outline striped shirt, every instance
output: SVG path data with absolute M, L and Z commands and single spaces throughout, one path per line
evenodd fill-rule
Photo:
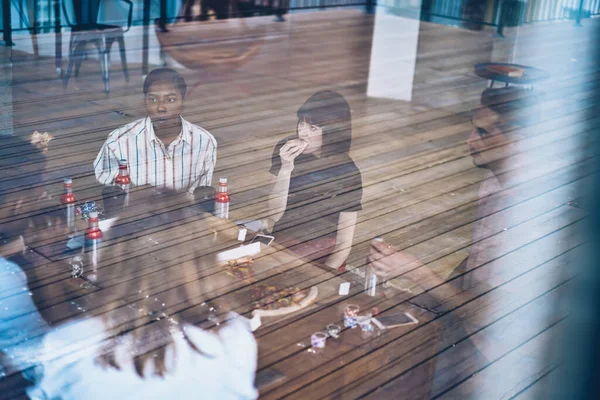
M 206 130 L 188 122 L 182 118 L 182 133 L 166 148 L 160 139 L 156 137 L 151 119 L 147 117 L 133 122 L 115 130 L 111 133 L 94 161 L 94 166 L 96 178 L 101 184 L 108 185 L 112 184 L 118 172 L 118 160 L 124 159 L 128 161 L 131 181 L 135 186 L 150 185 L 157 187 L 165 187 L 179 191 L 192 190 L 198 186 L 210 186 L 216 159 L 217 144 L 215 138 Z

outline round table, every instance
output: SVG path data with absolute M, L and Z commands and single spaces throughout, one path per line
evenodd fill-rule
M 531 86 L 536 82 L 547 78 L 549 75 L 546 71 L 536 68 L 523 65 L 507 63 L 482 63 L 474 65 L 474 73 L 478 76 L 491 81 L 490 87 L 493 87 L 496 81 L 502 82 L 507 86 L 513 84 Z M 489 70 L 489 67 L 495 67 L 493 66 L 521 68 L 524 71 L 522 76 L 511 76 Z

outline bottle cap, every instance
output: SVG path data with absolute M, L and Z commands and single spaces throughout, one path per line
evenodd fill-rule
M 222 177 L 219 179 L 219 183 L 222 184 L 227 184 L 228 182 L 227 178 L 226 177 Z
M 72 178 L 68 177 L 63 179 L 63 183 L 66 185 L 71 185 L 72 183 Z
M 125 159 L 120 159 L 118 163 L 119 163 L 119 166 L 128 166 L 128 161 Z
M 86 201 L 82 206 L 82 212 L 87 213 L 88 213 L 89 216 L 89 213 L 93 211 L 97 211 L 96 209 L 96 205 L 95 201 L 91 200 L 90 201 Z

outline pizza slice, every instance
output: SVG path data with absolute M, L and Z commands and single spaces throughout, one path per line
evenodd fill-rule
M 524 74 L 525 70 L 519 67 L 506 65 L 489 65 L 485 67 L 488 71 L 496 74 L 503 75 L 510 77 L 516 77 L 521 78 Z
M 241 258 L 239 259 L 227 261 L 225 272 L 229 275 L 242 280 L 248 283 L 253 283 L 255 279 L 254 263 L 252 259 L 248 258 Z
M 253 315 L 258 315 L 261 317 L 271 317 L 284 315 L 298 311 L 306 307 L 314 302 L 318 295 L 318 290 L 316 286 L 311 288 L 302 290 L 298 288 L 290 288 L 277 291 L 271 293 L 273 287 L 268 287 L 265 292 L 267 294 L 254 303 L 256 308 L 253 312 Z

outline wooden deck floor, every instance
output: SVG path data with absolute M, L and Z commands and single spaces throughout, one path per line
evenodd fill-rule
M 487 249 L 462 275 L 473 284 L 460 298 L 444 297 L 444 285 L 414 278 L 410 290 L 372 304 L 386 311 L 411 309 L 421 323 L 363 341 L 355 334 L 329 353 L 312 354 L 296 344 L 306 342 L 316 322 L 339 320 L 340 307 L 350 301 L 344 296 L 283 321 L 265 325 L 255 332 L 259 345 L 259 370 L 276 369 L 285 373 L 285 379 L 261 389 L 261 398 L 433 398 L 456 399 L 536 398 L 560 363 L 547 354 L 569 311 L 559 305 L 577 271 L 572 262 L 584 240 L 580 232 L 586 213 L 578 205 L 593 176 L 595 157 L 588 145 L 596 140 L 589 127 L 597 122 L 598 65 L 587 58 L 600 26 L 599 20 L 587 20 L 580 29 L 568 22 L 523 27 L 508 31 L 506 38 L 496 38 L 491 31 L 471 31 L 421 22 L 412 102 L 370 98 L 366 94 L 374 18 L 359 11 L 334 11 L 291 14 L 287 22 L 277 24 L 259 17 L 249 21 L 247 26 L 191 23 L 173 29 L 177 38 L 162 49 L 169 64 L 186 63 L 184 53 L 204 56 L 226 41 L 229 49 L 256 47 L 257 52 L 234 68 L 181 68 L 190 89 L 184 117 L 213 133 L 219 145 L 215 177 L 228 176 L 232 193 L 231 220 L 263 218 L 269 214 L 267 207 L 270 159 L 275 144 L 295 131 L 297 108 L 313 93 L 326 89 L 338 90 L 351 104 L 353 119 L 352 157 L 362 173 L 364 195 L 347 272 L 334 278 L 357 282 L 372 238 L 380 236 L 411 254 L 452 284 L 451 273 L 477 244 Z M 6 48 L 1 50 L 11 98 L 0 99 L 0 112 L 13 117 L 0 119 L 0 131 L 26 136 L 35 130 L 49 132 L 57 138 L 51 142 L 46 173 L 46 191 L 60 194 L 63 176 L 73 176 L 79 198 L 97 198 L 100 194 L 91 163 L 110 131 L 145 115 L 142 100 L 142 28 L 128 32 L 130 83 L 125 83 L 114 52 L 110 94 L 104 94 L 97 59 L 84 60 L 80 75 L 64 89 L 54 70 L 54 36 L 39 35 L 40 57 L 26 53 L 28 37 L 15 37 L 11 68 Z M 487 178 L 484 170 L 474 167 L 465 141 L 471 129 L 470 117 L 488 83 L 473 74 L 473 65 L 488 61 L 511 62 L 547 69 L 551 78 L 535 87 L 544 111 L 536 123 L 528 122 L 510 168 L 501 172 L 511 184 L 492 196 L 495 206 L 478 213 L 480 184 Z M 60 262 L 38 255 L 31 265 L 50 265 L 37 289 L 59 275 Z M 20 390 L 15 376 L 0 380 L 0 398 L 10 398 Z M 473 242 L 473 225 L 484 222 L 486 235 Z M 155 39 L 150 50 L 152 64 L 161 62 Z M 179 234 L 176 228 L 166 227 L 163 236 Z M 354 283 L 350 296 L 360 296 L 359 284 Z M 0 209 L 0 223 L 7 218 L 7 207 Z M 160 250 L 179 255 L 183 248 Z M 474 354 L 472 342 L 486 351 Z M 30 190 L 25 180 L 21 190 Z

